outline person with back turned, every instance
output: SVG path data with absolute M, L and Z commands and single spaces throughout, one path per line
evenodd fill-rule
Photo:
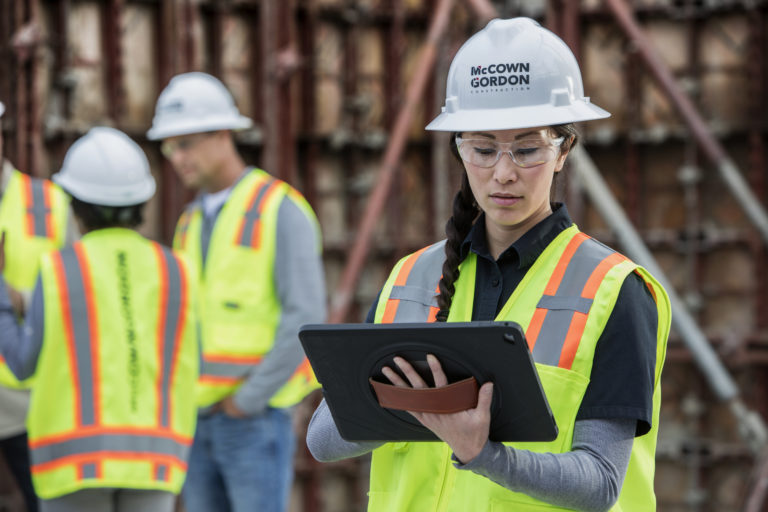
M 84 235 L 74 246 L 44 255 L 23 330 L 17 327 L 10 311 L 4 281 L 0 287 L 0 350 L 18 379 L 33 377 L 32 398 L 27 420 L 34 486 L 43 512 L 172 512 L 184 479 L 197 416 L 194 389 L 199 369 L 199 344 L 195 306 L 195 284 L 184 261 L 167 248 L 145 238 L 134 230 L 141 224 L 143 206 L 155 193 L 155 182 L 142 149 L 126 135 L 112 128 L 96 127 L 75 142 L 67 152 L 61 170 L 52 178 L 72 199 L 72 209 Z M 4 254 L 14 252 L 13 240 L 5 240 Z

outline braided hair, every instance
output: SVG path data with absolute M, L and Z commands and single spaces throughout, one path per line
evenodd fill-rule
M 454 284 L 459 276 L 459 266 L 461 262 L 460 247 L 479 215 L 480 211 L 470 187 L 466 172 L 462 172 L 461 187 L 453 199 L 452 217 L 447 221 L 445 230 L 447 238 L 445 246 L 446 257 L 442 267 L 442 276 L 439 282 L 437 300 L 439 310 L 436 316 L 438 323 L 447 321 L 455 290 Z M 573 123 L 551 126 L 552 131 L 559 137 L 561 136 L 565 139 L 561 146 L 561 152 L 567 152 L 576 145 L 579 135 L 577 130 Z M 452 154 L 461 162 L 455 140 L 459 133 L 453 133 L 449 143 Z

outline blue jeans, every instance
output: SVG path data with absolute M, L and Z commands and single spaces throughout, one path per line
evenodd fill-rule
M 293 458 L 296 442 L 290 414 L 283 410 L 268 408 L 264 413 L 244 419 L 236 419 L 219 412 L 206 416 L 199 416 L 189 462 L 188 473 L 182 492 L 183 503 L 187 512 L 284 512 L 288 507 L 289 492 L 293 476 Z

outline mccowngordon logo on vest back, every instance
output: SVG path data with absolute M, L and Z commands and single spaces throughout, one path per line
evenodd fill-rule
M 497 90 L 502 87 L 506 90 L 519 90 L 530 89 L 530 63 L 526 62 L 517 62 L 513 63 L 501 63 L 488 65 L 474 66 L 470 66 L 470 73 L 471 77 L 470 82 L 471 87 L 477 90 L 471 92 L 488 92 L 493 88 Z

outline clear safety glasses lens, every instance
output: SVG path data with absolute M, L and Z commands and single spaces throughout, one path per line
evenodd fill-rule
M 552 161 L 558 155 L 560 146 L 564 140 L 564 137 L 547 140 L 527 140 L 519 142 L 500 143 L 489 139 L 463 139 L 457 136 L 456 141 L 460 155 L 464 161 L 478 167 L 487 168 L 494 166 L 499 160 L 504 152 L 508 153 L 516 165 L 524 168 L 537 166 Z

